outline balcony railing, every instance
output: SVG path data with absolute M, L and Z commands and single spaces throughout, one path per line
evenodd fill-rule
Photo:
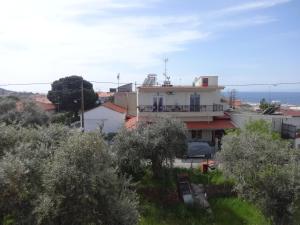
M 156 106 L 158 107 L 151 105 L 140 105 L 138 108 L 140 113 L 141 112 L 219 112 L 223 111 L 223 105 L 217 104 L 213 104 L 215 105 L 170 105 Z

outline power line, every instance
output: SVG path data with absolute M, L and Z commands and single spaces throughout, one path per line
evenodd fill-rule
M 269 83 L 256 83 L 238 84 L 227 84 L 221 85 L 227 87 L 233 86 L 231 87 L 255 86 L 270 86 L 289 85 L 295 85 L 300 84 L 300 80 L 299 82 L 287 82 Z M 35 82 L 33 83 L 14 83 L 0 84 L 0 87 L 9 86 L 21 86 L 40 85 L 50 85 L 54 82 Z M 117 82 L 105 81 L 88 81 L 88 82 L 96 84 L 113 84 L 117 85 L 119 83 Z M 143 84 L 136 83 L 136 85 L 141 85 Z M 119 84 L 129 84 L 127 83 L 120 83 Z
M 258 83 L 242 84 L 226 84 L 223 86 L 271 86 L 286 85 L 295 85 L 300 84 L 300 82 L 281 82 L 277 83 Z

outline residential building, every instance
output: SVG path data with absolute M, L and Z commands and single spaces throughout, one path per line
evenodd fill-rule
M 167 85 L 156 85 L 155 77 L 148 76 L 149 80 L 145 80 L 144 85 L 137 88 L 137 116 L 136 121 L 152 121 L 159 115 L 163 116 L 165 115 L 177 118 L 186 123 L 189 133 L 189 140 L 205 141 L 214 144 L 216 139 L 220 139 L 225 129 L 230 128 L 234 128 L 234 126 L 231 122 L 229 117 L 224 114 L 225 104 L 221 99 L 221 91 L 225 87 L 218 85 L 218 76 L 202 76 L 194 80 L 193 85 L 187 86 L 176 86 L 170 85 L 169 81 L 165 83 Z M 132 128 L 134 119 L 133 118 L 128 121 L 127 127 L 129 127 L 129 121 Z
M 46 95 L 38 95 L 40 94 L 32 96 L 33 101 L 42 109 L 45 111 L 50 112 L 54 112 L 56 110 L 56 106 L 48 99 Z
M 112 100 L 113 97 L 115 93 L 111 92 L 97 92 L 98 100 L 100 104 L 102 104 L 108 101 Z
M 93 109 L 84 112 L 84 125 L 85 131 L 94 131 L 101 128 L 104 133 L 116 133 L 124 124 L 126 119 L 127 111 L 125 108 L 116 105 L 110 102 L 107 102 Z
M 129 84 L 122 85 L 117 88 L 117 92 L 132 92 L 133 84 L 131 83 L 127 83 Z

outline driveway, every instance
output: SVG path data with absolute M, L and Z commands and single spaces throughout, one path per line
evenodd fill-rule
M 189 158 L 191 159 L 180 159 L 176 158 L 174 162 L 174 167 L 183 168 L 200 168 L 200 164 L 207 161 L 205 160 L 207 159 L 192 158 L 194 159 Z

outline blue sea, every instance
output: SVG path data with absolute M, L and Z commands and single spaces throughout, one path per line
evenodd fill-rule
M 243 101 L 241 102 L 254 103 L 259 103 L 262 98 L 264 98 L 269 102 L 273 101 L 277 101 L 281 102 L 281 104 L 295 105 L 300 106 L 300 92 L 242 92 L 236 91 L 236 99 L 239 99 Z M 229 93 L 223 93 L 227 98 L 229 95 Z

